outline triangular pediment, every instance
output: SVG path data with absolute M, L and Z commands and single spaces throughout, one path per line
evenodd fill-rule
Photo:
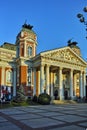
M 49 51 L 44 52 L 40 54 L 43 56 L 43 57 L 52 59 L 56 60 L 63 61 L 71 63 L 73 63 L 82 65 L 86 65 L 86 62 L 79 56 L 69 47 L 65 47 L 63 48 L 57 49 Z

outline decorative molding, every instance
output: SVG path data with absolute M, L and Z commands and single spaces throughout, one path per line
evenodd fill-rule
M 54 51 L 51 52 L 50 50 L 50 53 L 44 54 L 43 55 L 44 58 L 47 59 L 45 58 L 50 59 L 54 61 L 58 61 L 56 60 L 63 62 L 67 62 L 71 64 L 84 65 L 86 64 L 83 62 L 83 58 L 81 62 L 81 59 L 78 57 L 76 57 L 78 56 L 73 53 L 68 49 L 61 49 L 63 50 L 59 50 L 55 52 L 56 51 L 52 52 Z

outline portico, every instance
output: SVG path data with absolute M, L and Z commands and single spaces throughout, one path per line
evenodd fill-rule
M 82 99 L 85 95 L 85 75 L 85 62 L 83 61 L 78 57 L 74 55 L 74 61 L 69 60 L 68 57 L 70 58 L 70 55 L 67 55 L 67 58 L 64 59 L 63 56 L 61 60 L 61 58 L 57 56 L 59 52 L 59 50 L 56 50 L 55 53 L 55 57 L 53 59 L 52 56 L 54 53 L 55 52 L 49 52 L 49 54 L 45 53 L 45 52 L 38 57 L 38 61 L 37 66 L 36 66 L 36 63 L 34 67 L 36 67 L 37 79 L 36 82 L 34 79 L 34 81 L 36 84 L 36 93 L 34 94 L 38 95 L 45 92 L 49 94 L 54 100 L 54 94 L 56 90 L 58 93 L 58 99 L 62 100 L 67 99 L 73 99 L 77 96 L 80 96 Z M 73 58 L 72 50 L 71 50 L 67 47 L 65 51 L 65 48 L 61 49 L 61 53 L 63 51 L 70 53 Z M 75 61 L 75 59 L 78 59 L 78 62 Z M 39 59 L 40 57 L 41 61 L 39 63 Z

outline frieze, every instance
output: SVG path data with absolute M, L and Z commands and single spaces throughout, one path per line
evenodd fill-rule
M 43 54 L 44 58 L 48 58 L 54 60 L 58 60 L 64 62 L 72 63 L 81 65 L 85 65 L 84 64 L 79 57 L 76 56 L 78 55 L 76 55 L 68 49 L 62 49 L 64 50 L 59 50 L 55 52 L 51 52 L 48 54 L 44 54 L 44 56 Z

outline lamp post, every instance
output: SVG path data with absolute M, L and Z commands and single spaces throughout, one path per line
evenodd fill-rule
M 86 33 L 86 40 L 87 38 L 87 21 L 84 16 L 83 14 L 79 13 L 77 14 L 77 18 L 79 18 L 80 22 L 84 24 L 86 28 L 85 27 Z M 83 10 L 86 14 L 87 11 L 87 6 L 83 8 Z

